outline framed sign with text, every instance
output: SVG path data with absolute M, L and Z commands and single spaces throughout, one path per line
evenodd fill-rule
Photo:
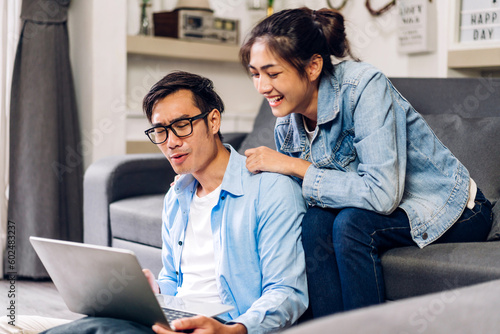
M 459 43 L 478 43 L 492 41 L 500 41 L 500 0 L 462 0 L 460 12 L 460 30 Z
M 398 52 L 407 54 L 427 52 L 433 51 L 435 47 L 435 6 L 428 0 L 400 0 L 397 2 L 399 11 L 398 34 Z

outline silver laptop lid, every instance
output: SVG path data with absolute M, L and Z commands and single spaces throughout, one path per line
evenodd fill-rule
M 128 250 L 64 241 L 34 237 L 30 237 L 30 241 L 66 304 L 71 311 L 92 316 L 109 317 L 135 321 L 151 327 L 154 323 L 160 323 L 169 328 L 167 320 L 133 252 Z

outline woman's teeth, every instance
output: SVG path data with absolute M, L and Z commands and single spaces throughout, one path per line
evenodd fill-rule
M 271 103 L 275 103 L 282 100 L 283 98 L 283 96 L 280 96 L 276 97 L 268 98 L 268 101 Z

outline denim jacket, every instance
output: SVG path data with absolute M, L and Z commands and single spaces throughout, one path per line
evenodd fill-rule
M 332 208 L 354 207 L 373 211 L 383 214 L 389 214 L 399 207 L 407 213 L 410 222 L 412 237 L 418 246 L 422 248 L 437 239 L 461 216 L 469 196 L 469 172 L 461 163 L 439 140 L 422 117 L 379 70 L 365 63 L 346 61 L 335 66 L 333 75 L 323 75 L 319 86 L 317 125 L 310 144 L 304 128 L 302 116 L 296 113 L 278 119 L 274 130 L 278 152 L 312 162 L 302 181 L 302 194 L 309 205 Z

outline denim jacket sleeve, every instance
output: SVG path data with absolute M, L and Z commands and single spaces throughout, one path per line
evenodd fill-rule
M 333 121 L 318 125 L 319 130 L 312 142 L 311 149 L 312 164 L 308 169 L 303 180 L 303 196 L 309 204 L 334 208 L 355 207 L 370 210 L 384 214 L 390 213 L 398 207 L 403 195 L 406 165 L 406 121 L 404 115 L 398 115 L 394 104 L 398 102 L 385 76 L 374 69 L 363 70 L 355 79 L 344 80 L 340 85 L 340 91 L 330 90 L 330 94 L 337 94 L 340 106 L 339 116 Z M 340 149 L 345 151 L 344 142 L 335 137 L 335 131 L 330 132 L 333 122 L 337 121 L 342 118 L 342 130 L 349 129 L 353 135 L 351 152 L 353 156 L 352 161 L 341 169 L 334 166 L 319 166 L 316 162 L 324 159 L 325 145 L 330 145 L 332 151 Z M 326 108 L 319 99 L 318 110 Z

